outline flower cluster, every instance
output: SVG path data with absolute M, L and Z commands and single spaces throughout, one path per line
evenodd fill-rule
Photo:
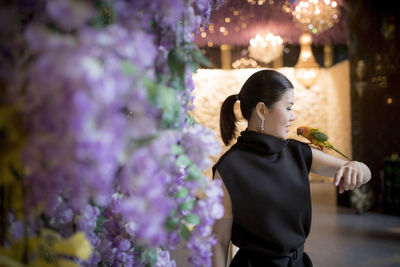
M 23 202 L 7 206 L 6 215 L 12 223 L 11 228 L 13 238 L 0 242 L 12 249 L 12 244 L 25 238 L 22 232 L 34 234 L 48 228 L 57 231 L 57 238 L 83 238 L 76 232 L 84 232 L 94 251 L 85 255 L 69 254 L 66 248 L 60 253 L 71 257 L 80 265 L 175 266 L 175 262 L 169 257 L 169 250 L 174 250 L 182 238 L 188 240 L 187 247 L 192 250 L 190 260 L 193 266 L 211 266 L 211 247 L 215 241 L 210 235 L 211 224 L 222 215 L 220 184 L 207 180 L 203 174 L 211 165 L 210 156 L 217 156 L 220 148 L 213 133 L 201 125 L 194 126 L 187 113 L 192 107 L 192 92 L 194 85 L 191 76 L 196 68 L 207 62 L 193 43 L 194 36 L 201 25 L 206 26 L 212 10 L 222 5 L 220 1 L 209 0 L 103 1 L 53 0 L 23 0 L 0 5 L 7 15 L 2 17 L 14 22 L 16 26 L 6 29 L 0 26 L 0 40 L 8 40 L 7 44 L 0 43 L 1 59 L 0 83 L 6 89 L 0 92 L 0 113 L 11 126 L 7 145 L 14 151 L 0 151 L 0 160 L 7 154 L 7 176 L 14 177 L 0 183 L 1 187 L 17 184 L 23 188 L 18 195 Z M 21 129 L 18 135 L 10 134 L 16 129 Z M 18 136 L 19 141 L 12 140 L 12 136 Z M 22 212 L 15 207 L 22 206 Z

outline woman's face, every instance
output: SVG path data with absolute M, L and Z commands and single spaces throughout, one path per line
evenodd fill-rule
M 289 130 L 291 123 L 295 118 L 295 116 L 292 110 L 292 107 L 294 103 L 294 89 L 288 89 L 282 96 L 282 98 L 277 102 L 269 109 L 268 108 L 265 115 L 264 129 L 264 133 L 286 140 L 288 137 Z

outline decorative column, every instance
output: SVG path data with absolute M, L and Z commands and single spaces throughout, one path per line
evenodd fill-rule
M 232 60 L 231 59 L 231 46 L 227 44 L 223 44 L 220 46 L 221 54 L 221 68 L 224 69 L 231 69 Z
M 273 68 L 282 68 L 283 66 L 283 55 L 282 55 L 278 57 L 273 61 Z
M 324 52 L 324 67 L 329 67 L 333 65 L 333 49 L 332 45 L 325 45 L 323 50 Z

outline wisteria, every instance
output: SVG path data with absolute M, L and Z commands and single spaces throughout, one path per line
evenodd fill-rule
M 0 244 L 7 260 L 26 264 L 53 263 L 60 261 L 69 261 L 82 266 L 177 266 L 168 252 L 185 240 L 191 255 L 188 261 L 194 266 L 211 266 L 211 248 L 215 241 L 211 234 L 211 226 L 223 213 L 221 184 L 209 180 L 204 174 L 211 166 L 210 156 L 217 156 L 220 150 L 215 134 L 193 120 L 188 113 L 192 108 L 194 84 L 191 75 L 200 65 L 208 63 L 193 42 L 200 26 L 206 27 L 212 11 L 221 6 L 223 2 L 212 0 L 134 0 L 97 1 L 59 0 L 17 0 L 2 4 L 0 34 L 0 119 L 3 123 L 4 147 L 0 148 L 1 169 L 0 196 L 9 200 L 0 211 L 2 218 L 7 218 L 7 228 L 2 229 Z M 35 249 L 28 249 L 33 243 L 53 249 L 54 257 L 45 257 Z M 24 253 L 14 253 L 20 243 L 27 242 L 28 238 L 34 238 Z M 82 240 L 81 231 L 92 246 L 90 250 Z

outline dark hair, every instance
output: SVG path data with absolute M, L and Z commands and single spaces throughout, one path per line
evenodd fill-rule
M 243 117 L 249 122 L 253 110 L 259 102 L 263 102 L 267 108 L 272 108 L 275 103 L 279 101 L 284 93 L 289 89 L 293 89 L 292 83 L 282 74 L 273 70 L 261 70 L 251 75 L 243 85 L 238 95 L 232 95 L 226 98 L 221 107 L 220 120 L 220 129 L 223 142 L 228 145 L 235 136 L 236 126 L 237 119 L 236 119 L 233 108 L 236 101 L 240 99 L 240 107 Z

